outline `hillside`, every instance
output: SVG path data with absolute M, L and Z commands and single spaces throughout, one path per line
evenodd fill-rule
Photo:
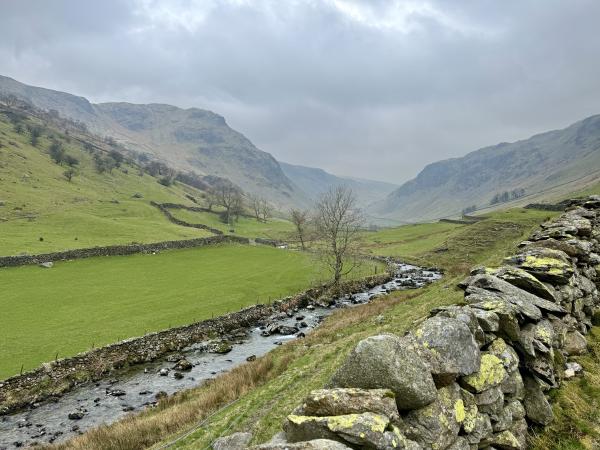
M 547 132 L 513 143 L 503 143 L 478 150 L 463 157 L 441 161 L 426 166 L 416 178 L 404 184 L 381 201 L 372 205 L 369 211 L 374 215 L 389 219 L 412 221 L 430 220 L 446 216 L 458 216 L 464 208 L 474 205 L 479 209 L 489 207 L 494 195 L 521 191 L 520 203 L 530 202 L 551 191 L 555 196 L 574 190 L 592 182 L 600 177 L 600 114 L 578 122 L 564 129 Z
M 307 203 L 306 196 L 285 176 L 278 163 L 271 155 L 256 148 L 245 136 L 229 127 L 224 118 L 210 111 L 195 108 L 183 109 L 168 105 L 157 104 L 139 105 L 124 103 L 91 104 L 87 99 L 62 92 L 26 85 L 7 77 L 0 76 L 0 94 L 11 94 L 28 101 L 40 109 L 56 111 L 63 117 L 82 122 L 93 132 L 102 136 L 109 136 L 130 149 L 150 154 L 177 169 L 185 171 L 192 170 L 200 174 L 215 175 L 230 179 L 246 191 L 263 195 L 280 207 L 287 207 L 291 204 L 303 205 Z
M 368 205 L 385 197 L 399 186 L 396 185 L 378 181 L 336 176 L 321 169 L 289 164 L 280 162 L 280 166 L 287 177 L 313 200 L 317 198 L 332 186 L 346 185 L 352 189 L 356 194 L 358 204 L 363 207 Z
M 151 200 L 159 202 L 190 203 L 185 194 L 200 195 L 193 188 L 177 183 L 168 187 L 161 185 L 158 180 L 125 161 L 120 166 L 100 174 L 96 168 L 93 154 L 85 148 L 86 144 L 94 148 L 93 153 L 106 154 L 109 149 L 99 140 L 92 135 L 65 129 L 36 117 L 23 115 L 17 125 L 10 122 L 11 110 L 3 107 L 0 110 L 0 255 L 13 255 L 21 253 L 39 253 L 78 248 L 136 242 L 152 242 L 210 236 L 207 231 L 182 227 L 171 223 L 155 208 L 150 205 Z M 49 153 L 53 142 L 60 143 L 66 155 L 77 160 L 71 182 L 63 175 L 69 168 L 68 164 L 54 162 Z M 31 144 L 31 134 L 26 128 L 34 126 L 42 130 L 36 146 Z

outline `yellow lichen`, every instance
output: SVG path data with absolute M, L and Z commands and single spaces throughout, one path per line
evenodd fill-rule
M 479 371 L 473 374 L 464 377 L 463 379 L 465 383 L 477 392 L 481 392 L 499 384 L 504 380 L 506 373 L 503 366 L 503 362 L 496 355 L 489 354 L 482 355 Z
M 459 399 L 459 400 L 455 402 L 454 407 L 455 418 L 458 423 L 462 423 L 465 419 L 466 418 L 466 414 L 464 404 L 462 399 Z

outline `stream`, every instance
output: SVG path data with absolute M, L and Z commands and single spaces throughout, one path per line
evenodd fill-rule
M 329 307 L 312 305 L 289 314 L 281 313 L 274 315 L 253 327 L 238 330 L 228 335 L 232 349 L 226 353 L 215 353 L 215 347 L 208 341 L 194 344 L 175 354 L 167 355 L 151 363 L 139 364 L 108 379 L 79 386 L 58 399 L 44 402 L 29 409 L 10 415 L 0 416 L 0 450 L 62 442 L 102 424 L 110 424 L 130 414 L 155 406 L 158 398 L 201 385 L 206 381 L 251 359 L 261 356 L 287 341 L 300 338 L 317 327 L 324 318 L 333 313 L 335 309 L 367 303 L 376 296 L 399 290 L 420 288 L 441 278 L 441 273 L 433 269 L 424 269 L 406 264 L 397 264 L 395 277 L 390 282 L 376 286 L 369 290 L 335 299 Z M 178 360 L 191 362 L 187 370 L 174 370 Z

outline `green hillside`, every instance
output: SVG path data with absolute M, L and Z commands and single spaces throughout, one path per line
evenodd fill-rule
M 166 187 L 158 183 L 156 179 L 127 164 L 101 174 L 95 170 L 92 154 L 84 150 L 82 143 L 51 125 L 47 126 L 36 147 L 30 144 L 31 137 L 29 132 L 17 133 L 5 113 L 0 116 L 0 255 L 13 255 L 26 252 L 31 254 L 77 248 L 135 242 L 150 242 L 210 236 L 206 231 L 182 227 L 172 224 L 155 208 L 149 204 L 150 200 L 161 202 L 189 203 L 184 194 L 193 188 L 176 185 Z M 63 174 L 69 168 L 65 165 L 59 165 L 52 161 L 48 152 L 51 142 L 49 135 L 61 142 L 67 154 L 79 159 L 74 178 L 69 182 Z M 37 119 L 27 119 L 24 124 L 42 124 Z

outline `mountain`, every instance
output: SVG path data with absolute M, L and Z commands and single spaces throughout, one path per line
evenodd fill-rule
M 229 127 L 223 117 L 210 111 L 195 108 L 185 109 L 163 104 L 148 104 L 112 103 L 92 104 L 85 98 L 62 92 L 26 85 L 10 78 L 0 76 L 0 93 L 13 95 L 26 100 L 41 109 L 56 111 L 63 117 L 82 122 L 93 132 L 102 136 L 109 136 L 130 149 L 150 154 L 171 166 L 183 171 L 192 170 L 203 175 L 215 175 L 229 179 L 246 191 L 264 196 L 280 207 L 287 207 L 291 204 L 306 205 L 308 200 L 305 194 L 286 177 L 278 163 L 270 154 L 258 149 L 245 136 Z
M 496 194 L 510 198 L 513 191 L 517 196 L 524 195 L 519 202 L 529 202 L 551 191 L 570 191 L 582 184 L 600 178 L 600 115 L 596 115 L 573 124 L 565 129 L 546 132 L 514 143 L 504 143 L 480 149 L 460 158 L 449 159 L 428 165 L 412 180 L 405 183 L 382 200 L 370 206 L 369 212 L 384 219 L 415 221 L 431 220 L 447 216 L 458 216 L 464 208 L 474 205 L 479 209 L 489 207 Z
M 315 200 L 332 186 L 345 185 L 349 187 L 355 192 L 358 204 L 363 207 L 383 198 L 399 186 L 393 184 L 370 180 L 336 176 L 321 169 L 289 164 L 280 162 L 280 165 L 284 173 L 290 180 L 307 194 L 311 200 Z

